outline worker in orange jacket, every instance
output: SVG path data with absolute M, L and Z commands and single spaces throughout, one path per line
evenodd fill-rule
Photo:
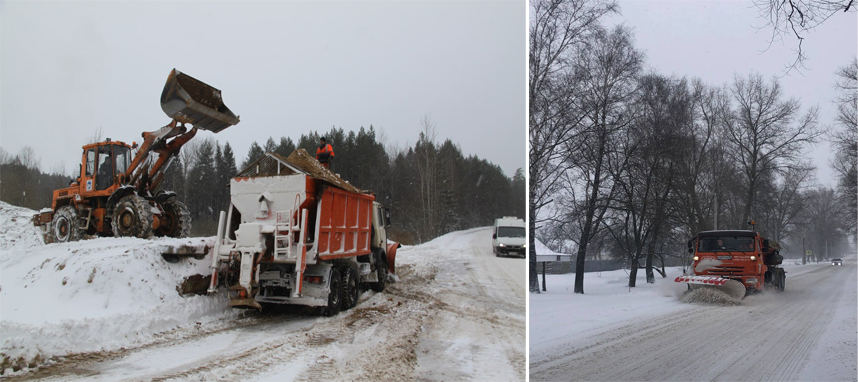
M 335 155 L 333 149 L 331 145 L 326 143 L 325 137 L 320 137 L 320 145 L 316 153 L 316 158 L 325 168 L 330 170 L 330 166 L 333 159 Z

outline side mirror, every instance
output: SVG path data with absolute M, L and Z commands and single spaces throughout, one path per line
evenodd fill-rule
M 762 244 L 763 246 L 762 250 L 765 252 L 769 252 L 770 250 L 770 243 L 768 239 L 764 239 Z
M 493 239 L 497 239 L 497 234 L 493 234 L 492 237 Z
M 695 243 L 694 237 L 687 242 L 687 247 L 688 253 L 694 253 L 694 241 Z
M 385 227 L 389 227 L 390 225 L 390 212 L 388 208 L 385 208 L 384 211 Z

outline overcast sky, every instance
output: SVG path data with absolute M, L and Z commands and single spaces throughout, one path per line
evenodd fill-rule
M 755 71 L 767 77 L 784 75 L 784 66 L 795 59 L 793 51 L 796 47 L 794 38 L 768 46 L 772 29 L 762 28 L 766 21 L 757 17 L 758 13 L 751 0 L 685 1 L 667 1 L 619 0 L 622 15 L 610 17 L 606 24 L 624 23 L 635 31 L 636 46 L 646 52 L 646 64 L 657 72 L 668 75 L 699 77 L 709 84 L 720 85 L 731 83 L 736 73 L 744 77 Z M 858 24 L 856 14 L 839 12 L 817 29 L 805 35 L 804 48 L 809 58 L 806 63 L 807 69 L 784 76 L 780 82 L 787 96 L 800 98 L 804 110 L 813 105 L 818 105 L 820 110 L 820 124 L 833 125 L 837 110 L 832 102 L 838 94 L 833 90 L 837 79 L 834 73 L 839 67 L 846 66 L 856 55 L 858 48 Z M 818 169 L 817 176 L 818 183 L 831 187 L 837 186 L 835 176 L 829 165 L 833 152 L 828 141 L 823 141 L 808 153 Z
M 347 131 L 372 125 L 386 136 L 388 145 L 411 146 L 418 139 L 422 117 L 428 115 L 435 124 L 439 143 L 448 138 L 460 145 L 464 155 L 475 155 L 500 166 L 509 177 L 525 165 L 526 123 L 526 3 L 522 1 L 464 2 L 166 2 L 4 2 L 0 2 L 0 146 L 14 156 L 25 144 L 34 148 L 46 172 L 63 162 L 67 173 L 78 170 L 81 148 L 100 126 L 106 137 L 127 142 L 140 141 L 140 132 L 155 130 L 170 122 L 160 109 L 159 98 L 169 71 L 175 68 L 222 90 L 225 104 L 242 118 L 239 124 L 220 133 L 200 132 L 197 137 L 212 136 L 233 146 L 238 161 L 243 160 L 251 142 L 286 136 L 297 142 L 302 133 L 340 127 Z

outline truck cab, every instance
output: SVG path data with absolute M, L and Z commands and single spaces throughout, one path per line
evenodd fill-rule
M 525 257 L 526 249 L 526 233 L 525 222 L 521 219 L 514 217 L 504 217 L 496 219 L 493 229 L 492 242 L 493 251 L 496 256 L 515 254 L 523 258 Z
M 782 258 L 778 253 L 778 249 L 773 246 L 757 232 L 744 230 L 704 231 L 688 242 L 689 252 L 693 254 L 692 273 L 696 276 L 714 276 L 734 280 L 742 283 L 749 292 L 765 290 L 766 285 L 774 286 L 778 291 L 783 291 L 784 277 L 784 270 L 776 266 L 782 262 Z

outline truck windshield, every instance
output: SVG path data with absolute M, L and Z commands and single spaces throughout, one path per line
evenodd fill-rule
M 754 252 L 754 237 L 737 237 L 707 237 L 701 238 L 698 248 L 698 252 L 719 252 L 723 251 L 744 252 Z
M 525 237 L 525 227 L 498 227 L 497 237 Z

